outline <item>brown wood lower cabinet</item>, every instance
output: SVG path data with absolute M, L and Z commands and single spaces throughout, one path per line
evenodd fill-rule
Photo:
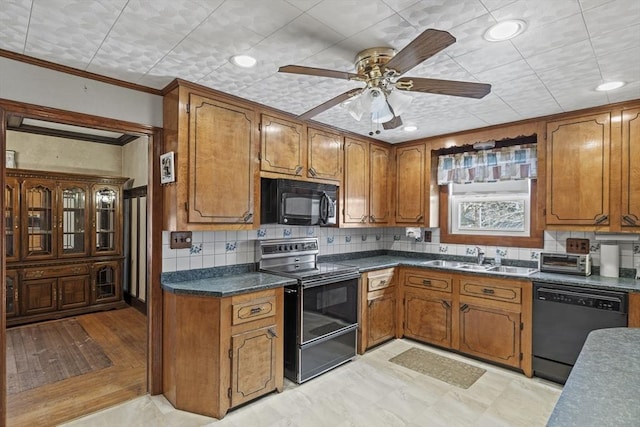
M 400 335 L 505 365 L 521 369 L 528 376 L 532 376 L 531 359 L 531 282 L 519 279 L 509 279 L 483 275 L 464 275 L 416 268 L 402 267 L 400 275 L 402 308 L 400 317 L 403 321 Z
M 460 324 L 458 349 L 462 352 L 510 366 L 520 367 L 520 343 L 521 317 L 520 313 L 498 308 L 484 306 L 480 304 L 466 303 L 461 298 L 460 307 Z
M 282 390 L 284 378 L 283 371 L 283 289 L 279 288 L 222 298 L 215 297 L 187 295 L 164 292 L 163 333 L 163 393 L 175 408 L 221 419 L 229 409 L 270 392 Z
M 358 343 L 358 351 L 361 355 L 369 348 L 396 337 L 397 333 L 397 290 L 394 267 L 365 273 L 361 277 L 359 326 Z

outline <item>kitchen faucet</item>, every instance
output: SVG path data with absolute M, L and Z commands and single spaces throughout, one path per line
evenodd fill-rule
M 484 261 L 485 257 L 485 252 L 478 246 L 477 248 L 476 246 L 477 258 L 477 263 L 478 265 L 482 265 Z

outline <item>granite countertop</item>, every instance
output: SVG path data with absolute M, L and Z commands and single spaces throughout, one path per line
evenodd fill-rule
M 548 422 L 547 427 L 583 426 L 638 426 L 640 422 L 640 328 L 612 328 L 593 331 L 589 335 Z
M 613 278 L 594 275 L 587 277 L 553 273 L 540 272 L 525 276 L 517 276 L 498 273 L 462 271 L 448 268 L 428 267 L 423 264 L 427 261 L 434 258 L 425 258 L 407 257 L 395 255 L 380 255 L 380 256 L 357 258 L 336 261 L 342 264 L 351 265 L 357 267 L 360 272 L 364 272 L 393 267 L 401 265 L 426 268 L 454 273 L 474 274 L 508 278 L 521 279 L 565 285 L 620 290 L 634 292 L 640 292 L 640 280 L 636 280 L 631 278 Z
M 162 281 L 162 289 L 167 292 L 184 295 L 196 295 L 216 297 L 224 297 L 263 290 L 281 287 L 297 283 L 295 279 L 288 278 L 260 272 L 244 272 L 246 273 L 231 274 L 214 277 L 180 281 Z

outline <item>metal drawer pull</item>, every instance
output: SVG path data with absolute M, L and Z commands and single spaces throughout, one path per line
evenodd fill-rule
M 261 307 L 253 307 L 255 308 L 251 308 L 250 313 L 252 315 L 258 314 L 258 313 L 262 312 L 263 308 Z
M 495 290 L 487 288 L 483 288 L 482 292 L 485 294 L 487 294 L 491 295 L 495 294 Z
M 427 286 L 431 286 L 432 284 L 431 285 L 431 280 L 427 279 L 424 279 L 423 281 L 423 285 Z
M 386 280 L 381 280 L 380 283 L 382 285 L 386 284 Z
M 267 329 L 268 334 L 273 338 L 277 338 L 278 336 L 276 332 L 271 328 Z

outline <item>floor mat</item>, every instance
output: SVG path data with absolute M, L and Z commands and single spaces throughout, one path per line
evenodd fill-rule
M 112 362 L 97 343 L 90 337 L 75 318 L 60 320 L 12 328 L 7 330 L 7 390 L 9 394 L 13 394 L 112 366 Z
M 467 389 L 486 372 L 486 370 L 423 350 L 416 348 L 412 348 L 390 359 L 390 361 L 399 365 L 440 380 L 461 388 Z

